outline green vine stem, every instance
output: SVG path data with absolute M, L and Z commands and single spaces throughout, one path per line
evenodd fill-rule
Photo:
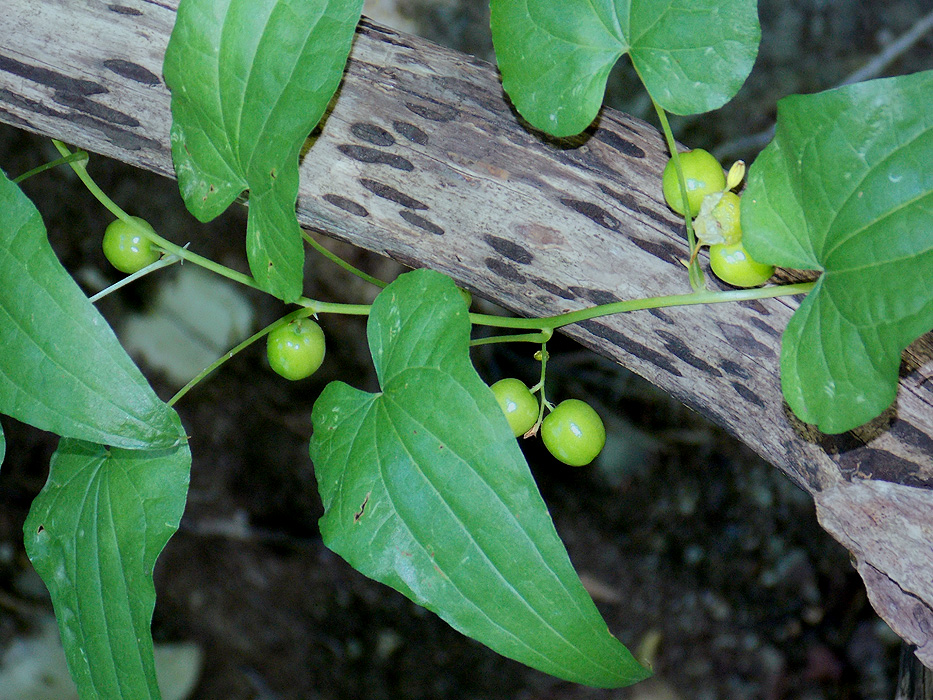
M 140 226 L 124 211 L 103 192 L 86 170 L 86 159 L 82 159 L 68 161 L 73 170 L 92 195 L 117 218 L 131 226 L 140 234 L 165 251 L 187 261 L 200 266 L 221 276 L 251 288 L 263 291 L 253 278 L 195 253 L 164 238 Z M 326 313 L 340 313 L 348 315 L 369 315 L 369 305 L 330 303 L 302 297 L 295 303 L 309 310 L 311 314 Z M 65 157 L 73 155 L 63 142 L 53 139 L 53 143 L 58 151 Z
M 167 254 L 149 265 L 107 287 L 89 298 L 90 303 L 95 303 L 101 299 L 123 287 L 159 269 L 172 265 L 181 260 L 179 256 L 172 254 Z
M 807 294 L 814 288 L 816 282 L 807 282 L 785 285 L 780 285 L 750 289 L 740 289 L 724 291 L 701 291 L 688 294 L 661 296 L 610 303 L 544 318 L 504 317 L 471 313 L 470 318 L 473 323 L 486 326 L 522 330 L 553 330 L 563 326 L 605 316 L 639 310 L 680 306 L 733 302 Z
M 547 342 L 552 335 L 552 331 L 548 330 L 537 333 L 512 334 L 495 336 L 471 340 L 470 347 L 493 344 L 512 342 L 525 342 L 538 343 Z
M 546 368 L 549 357 L 547 350 L 547 339 L 541 343 L 541 348 L 535 355 L 536 358 L 540 358 L 541 369 L 539 382 L 530 389 L 531 393 L 539 392 L 539 411 L 538 416 L 534 424 L 522 437 L 526 438 L 536 435 L 544 418 L 545 407 L 549 411 L 553 409 L 553 405 L 547 401 L 545 391 Z
M 311 309 L 301 308 L 290 313 L 278 319 L 238 344 L 212 363 L 204 368 L 183 387 L 166 403 L 172 407 L 193 388 L 209 375 L 230 359 L 253 343 L 265 336 L 273 330 L 294 320 L 312 315 Z
M 688 273 L 691 287 L 696 293 L 705 290 L 705 279 L 704 274 L 697 258 L 698 247 L 689 208 L 685 177 L 674 137 L 664 110 L 651 98 L 659 119 L 676 171 L 685 213 L 684 218 L 687 235 L 689 252 Z
M 385 288 L 387 283 L 366 273 L 344 260 L 322 245 L 307 232 L 302 229 L 302 235 L 305 241 L 317 252 L 338 266 L 363 280 L 380 288 Z
M 11 181 L 16 184 L 18 184 L 33 176 L 64 164 L 69 164 L 75 162 L 87 162 L 89 157 L 86 151 L 76 151 L 60 158 L 36 167 L 20 175 Z

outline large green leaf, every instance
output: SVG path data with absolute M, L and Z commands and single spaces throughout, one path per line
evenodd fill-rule
M 795 313 L 784 333 L 781 361 L 782 388 L 788 404 L 800 418 L 831 434 L 846 431 L 872 419 L 890 405 L 896 394 L 901 352 L 910 342 L 933 327 L 933 70 L 908 76 L 853 85 L 815 95 L 787 97 L 779 103 L 777 136 L 752 165 L 742 210 L 743 240 L 755 259 L 777 265 L 823 271 L 815 288 Z
M 48 242 L 40 214 L 15 183 L 0 172 L 0 349 L 0 412 L 59 435 L 130 448 L 165 447 L 177 444 L 180 437 L 172 422 L 172 410 L 158 398 L 119 343 L 109 326 L 59 262 Z
M 310 449 L 325 510 L 320 524 L 325 543 L 361 572 L 396 589 L 436 613 L 459 630 L 503 654 L 562 678 L 597 686 L 619 687 L 650 675 L 610 633 L 574 571 L 513 435 L 490 390 L 475 372 L 469 359 L 470 324 L 466 307 L 452 280 L 424 269 L 403 275 L 378 295 L 368 323 L 368 339 L 383 393 L 369 394 L 336 382 L 327 387 L 313 408 L 314 431 Z
M 156 597 L 152 577 L 155 560 L 179 525 L 185 503 L 191 458 L 187 444 L 161 451 L 124 450 L 63 438 L 52 460 L 48 482 L 33 503 L 24 527 L 26 549 L 31 561 L 49 589 L 71 673 L 83 700 L 98 698 L 132 700 L 158 698 L 150 625 Z
M 362 6 L 362 0 L 181 0 L 162 69 L 172 95 L 172 153 L 181 193 L 189 210 L 203 222 L 218 216 L 246 189 L 251 190 L 247 230 L 247 251 L 251 272 L 264 289 L 290 302 L 301 294 L 304 253 L 294 210 L 297 197 L 299 151 L 309 133 L 321 118 L 340 81 Z
M 677 114 L 694 114 L 718 108 L 734 96 L 750 72 L 757 53 L 760 33 L 755 0 L 491 0 L 491 24 L 497 60 L 503 79 L 503 86 L 520 113 L 534 126 L 558 137 L 579 133 L 594 120 L 602 103 L 608 75 L 618 59 L 627 52 L 649 93 L 662 108 Z

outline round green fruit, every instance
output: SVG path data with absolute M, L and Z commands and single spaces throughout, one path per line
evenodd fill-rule
M 731 285 L 744 288 L 760 286 L 766 282 L 774 273 L 774 267 L 770 265 L 759 263 L 750 256 L 740 241 L 732 244 L 718 244 L 710 246 L 710 266 L 715 275 L 724 282 Z
M 275 372 L 290 380 L 298 380 L 310 376 L 321 366 L 325 353 L 325 338 L 321 327 L 311 319 L 301 318 L 276 328 L 269 333 L 267 339 L 267 356 L 270 365 Z
M 539 405 L 537 400 L 527 387 L 521 380 L 514 378 L 506 378 L 496 382 L 490 387 L 510 426 L 515 437 L 523 435 L 534 426 L 539 414 Z
M 135 273 L 159 259 L 161 253 L 152 244 L 149 239 L 142 235 L 132 226 L 122 220 L 118 219 L 109 224 L 105 231 L 102 244 L 103 251 L 107 259 L 117 270 L 129 274 Z M 156 233 L 151 225 L 143 219 L 133 216 L 133 220 L 149 231 Z
M 606 432 L 602 421 L 597 413 L 588 403 L 575 399 L 569 399 L 560 403 L 543 420 L 541 428 L 542 439 L 549 452 L 558 460 L 571 466 L 583 466 L 590 463 L 603 449 L 606 439 Z
M 696 149 L 678 154 L 682 166 L 686 183 L 687 197 L 691 218 L 698 216 L 705 195 L 725 190 L 726 180 L 725 173 L 717 160 L 708 152 L 702 149 Z M 670 208 L 681 215 L 685 213 L 675 165 L 672 158 L 663 169 L 662 186 L 665 199 Z

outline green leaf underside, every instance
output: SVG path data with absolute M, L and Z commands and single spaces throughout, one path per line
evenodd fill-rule
M 242 191 L 251 190 L 247 229 L 247 251 L 251 272 L 263 289 L 287 301 L 295 301 L 301 294 L 304 252 L 295 213 L 298 185 L 299 152 L 310 131 L 319 122 L 340 81 L 362 7 L 362 0 L 182 0 L 162 68 L 172 95 L 172 153 L 181 193 L 189 210 L 203 222 L 214 218 L 224 211 Z
M 437 614 L 457 629 L 505 655 L 568 680 L 604 687 L 624 686 L 650 675 L 610 633 L 573 569 L 514 437 L 491 391 L 477 375 L 469 359 L 470 322 L 462 297 L 451 280 L 433 271 L 415 271 L 402 276 L 379 295 L 369 317 L 368 338 L 383 393 L 369 394 L 335 381 L 326 388 L 314 406 L 311 451 L 325 512 L 320 524 L 325 543 L 363 574 L 389 585 Z
M 41 215 L 16 185 L 0 172 L 0 308 L 0 412 L 59 435 L 130 448 L 166 447 L 177 444 L 181 438 L 172 421 L 173 411 L 158 398 L 120 344 L 107 323 L 61 265 L 48 242 Z
M 756 260 L 782 266 L 823 271 L 817 285 L 795 313 L 783 335 L 781 363 L 782 388 L 787 402 L 798 417 L 832 434 L 858 427 L 883 412 L 896 397 L 901 352 L 915 339 L 933 327 L 933 70 L 912 75 L 857 84 L 814 95 L 789 97 L 779 102 L 777 136 L 752 165 L 742 207 L 743 242 Z
M 571 136 L 584 130 L 595 118 L 601 106 L 610 70 L 626 52 L 650 95 L 664 109 L 675 114 L 694 114 L 716 109 L 733 97 L 749 74 L 757 54 L 760 37 L 756 0 L 520 0 L 491 0 L 491 24 L 497 60 L 503 79 L 503 87 L 523 117 L 536 127 L 556 136 Z
M 118 698 L 136 700 L 160 697 L 155 674 L 150 625 L 156 597 L 152 577 L 155 560 L 178 526 L 185 505 L 191 459 L 187 444 L 163 451 L 124 450 L 63 438 L 52 458 L 48 482 L 33 503 L 24 527 L 26 550 L 35 568 L 49 588 L 70 671 L 82 698 Z

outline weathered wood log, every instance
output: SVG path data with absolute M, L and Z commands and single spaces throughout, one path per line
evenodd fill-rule
M 414 266 L 429 266 L 449 274 L 461 284 L 525 316 L 546 315 L 610 301 L 687 291 L 682 225 L 660 200 L 660 173 L 667 156 L 663 140 L 650 125 L 606 109 L 595 126 L 573 141 L 554 141 L 526 128 L 506 101 L 493 66 L 364 21 L 360 24 L 343 85 L 322 130 L 302 164 L 299 217 L 304 225 Z M 798 302 L 787 298 L 727 305 L 645 311 L 587 322 L 566 330 L 579 341 L 640 374 L 741 439 L 812 495 L 823 526 L 851 551 L 877 612 L 933 667 L 933 337 L 927 333 L 904 353 L 897 405 L 867 427 L 839 436 L 824 435 L 794 419 L 781 398 L 778 373 L 780 335 Z M 178 0 L 122 0 L 122 4 L 57 0 L 6 0 L 0 32 L 0 120 L 171 177 L 169 94 L 161 79 L 161 62 L 174 20 Z

